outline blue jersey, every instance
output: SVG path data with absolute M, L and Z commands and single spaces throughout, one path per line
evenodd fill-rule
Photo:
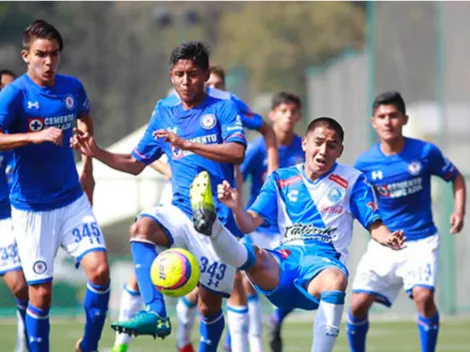
M 9 189 L 6 172 L 6 169 L 11 158 L 11 151 L 0 151 L 0 220 L 11 217 L 11 211 L 9 199 Z
M 259 129 L 263 123 L 263 118 L 259 115 L 252 112 L 251 110 L 243 101 L 233 94 L 229 92 L 220 90 L 215 88 L 207 87 L 206 92 L 208 96 L 222 100 L 230 100 L 236 105 L 238 113 L 240 117 L 241 121 L 237 118 L 237 122 L 245 128 L 253 130 Z M 175 93 L 173 93 L 160 100 L 157 104 L 161 104 L 165 106 L 172 106 L 180 103 L 180 97 Z
M 14 134 L 19 133 L 38 132 L 51 127 L 56 127 L 63 130 L 63 145 L 59 147 L 50 142 L 34 145 L 28 145 L 13 150 L 13 181 L 10 195 L 11 205 L 18 209 L 34 211 L 47 211 L 65 206 L 77 199 L 83 194 L 76 168 L 73 152 L 69 145 L 69 140 L 72 136 L 75 119 L 89 116 L 89 105 L 87 96 L 83 86 L 79 80 L 73 77 L 61 75 L 56 75 L 56 80 L 54 86 L 48 87 L 42 87 L 33 82 L 25 73 L 0 92 L 0 129 L 6 133 Z
M 139 143 L 132 153 L 135 159 L 147 165 L 158 159 L 164 152 L 167 156 L 172 173 L 173 204 L 179 208 L 191 219 L 192 211 L 189 198 L 190 185 L 196 175 L 203 170 L 207 170 L 210 176 L 213 194 L 217 195 L 217 185 L 226 179 L 234 186 L 234 164 L 216 162 L 190 152 L 181 150 L 160 139 L 156 140 L 152 133 L 161 129 L 172 131 L 184 139 L 203 144 L 218 144 L 234 142 L 246 145 L 246 141 L 243 129 L 237 122 L 237 107 L 230 100 L 221 100 L 207 96 L 205 100 L 198 106 L 192 109 L 184 110 L 181 103 L 169 106 L 157 103 L 146 131 Z M 234 234 L 242 236 L 240 230 L 236 227 L 233 215 L 229 209 L 215 199 L 218 218 Z
M 312 181 L 305 175 L 303 163 L 286 168 L 278 169 L 268 177 L 257 198 L 250 209 L 265 219 L 265 225 L 276 222 L 283 237 L 281 247 L 300 247 L 305 253 L 346 261 L 348 254 L 347 248 L 352 238 L 353 222 L 354 218 L 358 220 L 364 228 L 369 229 L 373 222 L 380 220 L 380 216 L 375 202 L 373 189 L 367 182 L 366 177 L 355 169 L 336 163 L 333 168 L 319 179 Z
M 403 229 L 408 241 L 412 241 L 434 235 L 437 231 L 432 215 L 431 190 L 431 175 L 437 175 L 447 181 L 451 181 L 457 176 L 458 171 L 452 163 L 442 155 L 441 151 L 434 144 L 411 138 L 405 138 L 405 144 L 403 149 L 399 154 L 387 156 L 382 152 L 378 143 L 358 158 L 354 167 L 366 174 L 369 181 L 377 191 L 379 207 L 385 224 L 391 231 Z
M 249 208 L 254 202 L 260 191 L 262 186 L 266 179 L 267 171 L 267 153 L 265 141 L 263 137 L 260 137 L 249 144 L 243 164 L 241 166 L 241 170 L 245 181 L 246 180 L 251 177 L 250 197 L 248 203 Z M 283 168 L 284 167 L 292 166 L 299 163 L 303 163 L 305 159 L 305 154 L 302 148 L 302 138 L 296 135 L 289 146 L 278 145 L 279 163 L 279 167 Z M 264 233 L 275 234 L 279 233 L 279 230 L 275 223 L 268 227 L 261 227 L 256 231 Z

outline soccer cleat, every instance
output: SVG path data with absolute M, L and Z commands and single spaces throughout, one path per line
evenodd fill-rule
M 84 338 L 80 338 L 76 343 L 75 348 L 75 352 L 84 352 L 82 348 L 81 347 L 81 343 L 83 339 Z M 93 352 L 98 352 L 98 350 L 94 351 L 90 351 Z
M 193 212 L 193 220 L 194 228 L 199 232 L 210 237 L 212 231 L 212 227 L 216 219 L 216 214 L 214 202 L 211 189 L 211 184 L 208 172 L 206 171 L 201 171 L 194 179 L 190 187 L 190 199 Z
M 181 348 L 177 348 L 178 352 L 194 352 L 194 348 L 193 348 L 192 344 L 189 344 L 185 345 L 185 346 Z
M 153 338 L 159 337 L 163 339 L 171 333 L 171 324 L 168 317 L 159 317 L 156 313 L 148 311 L 141 311 L 132 318 L 126 321 L 115 322 L 110 325 L 112 329 L 120 333 L 125 333 L 132 336 L 149 335 L 155 337 Z
M 128 344 L 121 344 L 117 345 L 113 346 L 113 348 L 109 351 L 112 352 L 127 352 L 128 348 Z
M 283 348 L 282 343 L 281 333 L 281 329 L 282 325 L 274 318 L 271 318 L 269 322 L 268 339 L 271 352 L 282 352 Z

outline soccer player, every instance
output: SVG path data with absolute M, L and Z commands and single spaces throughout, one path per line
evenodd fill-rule
M 241 100 L 231 93 L 225 91 L 225 71 L 219 66 L 211 65 L 209 69 L 209 78 L 205 84 L 207 94 L 215 98 L 232 101 L 236 104 L 243 127 L 247 129 L 256 130 L 263 136 L 266 144 L 268 173 L 278 168 L 278 154 L 275 134 L 271 126 L 265 123 L 260 115 L 255 113 Z M 179 352 L 192 352 L 191 335 L 197 312 L 197 303 L 198 297 L 196 288 L 192 293 L 178 300 L 177 307 L 177 347 Z M 135 315 L 141 305 L 141 299 L 135 275 L 132 275 L 126 284 L 122 293 L 119 320 L 127 320 Z M 238 310 L 230 309 L 227 315 L 229 320 L 240 322 L 230 324 L 229 329 L 233 328 L 237 325 L 248 324 L 248 316 L 246 312 L 246 296 L 234 288 L 230 299 L 245 306 Z M 112 352 L 126 352 L 131 336 L 118 332 Z M 153 162 L 150 166 L 169 179 L 171 178 L 171 171 L 164 157 Z M 181 100 L 174 90 L 169 96 L 160 100 L 157 104 L 168 106 L 178 104 Z M 171 202 L 172 193 L 168 184 L 164 188 L 160 203 Z M 237 188 L 240 188 L 243 182 L 239 166 L 235 165 Z M 243 341 L 244 337 L 249 338 L 246 329 L 236 329 L 246 336 L 240 336 L 239 340 Z M 240 277 L 236 274 L 236 279 Z
M 302 138 L 294 132 L 295 127 L 301 119 L 301 101 L 299 97 L 291 93 L 281 92 L 273 96 L 269 117 L 272 122 L 278 144 L 279 162 L 280 167 L 286 167 L 304 162 L 304 153 L 302 149 Z M 249 144 L 245 158 L 241 168 L 244 180 L 251 179 L 250 196 L 248 207 L 253 204 L 268 174 L 266 145 L 262 137 Z M 249 343 L 251 352 L 259 352 L 263 350 L 262 341 L 262 310 L 258 295 L 252 285 L 245 279 L 245 289 L 248 299 L 249 323 Z M 268 227 L 260 227 L 254 232 L 249 235 L 252 242 L 260 248 L 273 249 L 279 245 L 281 236 L 277 225 L 273 224 Z M 282 321 L 290 311 L 286 311 L 277 307 L 271 320 L 270 343 L 272 351 L 282 351 L 282 342 L 280 334 Z
M 224 319 L 221 308 L 222 298 L 230 295 L 236 270 L 219 259 L 207 237 L 196 232 L 191 221 L 192 216 L 200 218 L 201 214 L 193 213 L 189 198 L 189 187 L 195 176 L 202 170 L 207 170 L 214 183 L 226 179 L 234 186 L 234 164 L 240 164 L 244 158 L 246 143 L 243 128 L 238 119 L 238 109 L 232 101 L 207 96 L 204 85 L 209 77 L 209 53 L 202 42 L 184 43 L 173 50 L 170 60 L 171 66 L 170 79 L 180 99 L 173 105 L 157 104 L 143 138 L 131 154 L 114 154 L 98 147 L 92 136 L 78 132 L 71 143 L 84 154 L 98 159 L 114 169 L 137 175 L 148 165 L 161 157 L 164 152 L 167 156 L 171 167 L 173 194 L 172 204 L 161 205 L 142 212 L 130 229 L 131 247 L 139 289 L 147 309 L 129 320 L 111 324 L 115 330 L 136 335 L 152 335 L 164 338 L 171 333 L 171 327 L 162 295 L 156 289 L 150 280 L 150 267 L 157 255 L 156 248 L 181 247 L 189 249 L 197 258 L 201 266 L 198 307 L 201 315 L 199 352 L 216 351 L 224 326 Z M 223 204 L 217 203 L 217 216 L 235 240 L 242 235 L 236 225 L 231 211 Z
M 13 150 L 13 181 L 10 196 L 12 208 L 12 221 L 24 274 L 29 286 L 29 300 L 26 316 L 26 327 L 32 352 L 49 352 L 49 318 L 54 258 L 59 246 L 63 248 L 76 259 L 77 266 L 82 266 L 88 278 L 84 304 L 86 316 L 84 335 L 77 343 L 75 350 L 81 352 L 96 351 L 106 316 L 109 299 L 109 272 L 103 235 L 93 215 L 90 204 L 94 183 L 93 179 L 91 158 L 83 157 L 83 174 L 78 177 L 72 148 L 66 142 L 72 136 L 73 126 L 76 120 L 80 130 L 93 134 L 93 125 L 86 92 L 78 79 L 57 73 L 61 53 L 64 45 L 62 37 L 55 27 L 43 20 L 36 20 L 23 31 L 23 48 L 21 54 L 28 71 L 10 84 L 0 92 L 0 150 Z
M 402 231 L 391 233 L 382 222 L 374 198 L 373 192 L 362 173 L 352 168 L 336 163 L 342 152 L 344 134 L 342 128 L 334 119 L 322 117 L 311 122 L 301 143 L 305 154 L 305 163 L 277 170 L 268 177 L 259 194 L 249 210 L 245 210 L 237 191 L 226 181 L 218 185 L 218 199 L 233 211 L 238 225 L 244 233 L 251 233 L 262 225 L 277 224 L 283 236 L 282 245 L 273 250 L 262 249 L 249 243 L 240 243 L 215 219 L 208 202 L 212 195 L 207 174 L 202 171 L 194 180 L 191 190 L 191 203 L 196 212 L 206 216 L 194 218 L 194 226 L 199 232 L 207 234 L 214 249 L 225 262 L 246 271 L 250 280 L 259 292 L 265 294 L 272 304 L 285 309 L 299 308 L 309 310 L 318 309 L 313 331 L 313 352 L 332 352 L 338 334 L 344 303 L 348 272 L 344 264 L 348 255 L 347 249 L 352 237 L 352 225 L 354 217 L 370 232 L 372 237 L 382 245 L 398 249 L 402 247 L 404 240 Z
M 454 198 L 454 211 L 451 216 L 450 221 L 452 235 L 462 230 L 465 211 L 466 195 L 465 180 L 457 169 L 441 152 L 434 144 L 403 136 L 403 127 L 408 121 L 404 100 L 398 92 L 390 91 L 377 96 L 372 105 L 373 116 L 371 122 L 381 141 L 357 159 L 355 167 L 364 173 L 377 192 L 379 205 L 384 223 L 392 230 L 404 229 L 407 237 L 407 248 L 399 252 L 394 252 L 371 241 L 358 266 L 354 282 L 351 306 L 348 317 L 347 330 L 351 351 L 358 352 L 365 351 L 366 337 L 369 325 L 367 312 L 375 301 L 390 308 L 402 286 L 415 303 L 418 311 L 418 326 L 422 352 L 435 352 L 439 327 L 439 316 L 434 297 L 438 268 L 439 235 L 432 218 L 431 199 L 431 176 L 436 175 L 453 184 Z
M 16 76 L 12 71 L 4 69 L 5 70 L 0 70 L 0 90 L 1 90 L 6 87 L 9 83 L 13 82 L 16 78 Z

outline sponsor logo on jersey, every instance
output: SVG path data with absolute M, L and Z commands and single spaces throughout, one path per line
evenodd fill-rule
M 34 107 L 36 110 L 39 109 L 39 102 L 37 101 L 34 102 L 28 101 L 27 104 L 28 109 L 32 109 Z
M 334 214 L 340 215 L 341 214 L 345 211 L 344 210 L 343 206 L 337 205 L 332 205 L 334 206 L 329 205 L 325 205 L 321 207 L 320 211 L 321 213 Z
M 206 114 L 201 117 L 200 123 L 201 127 L 207 130 L 209 130 L 213 128 L 216 124 L 217 121 L 215 116 L 211 114 Z
M 371 176 L 372 180 L 381 180 L 383 177 L 383 172 L 380 170 L 376 170 L 378 171 L 373 171 L 371 172 Z
M 423 190 L 422 179 L 421 177 L 417 177 L 412 179 L 385 185 L 376 186 L 377 193 L 383 197 L 398 198 L 410 195 L 418 192 Z
M 288 198 L 290 202 L 296 202 L 298 200 L 299 190 L 293 189 L 288 192 L 287 197 Z
M 408 172 L 409 170 L 410 175 L 415 176 L 419 175 L 422 169 L 422 164 L 418 161 L 414 161 L 410 163 L 408 167 Z
M 280 188 L 283 188 L 295 183 L 301 181 L 302 179 L 301 175 L 296 175 L 294 176 L 284 180 L 279 180 L 279 182 L 278 183 Z
M 36 132 L 40 131 L 44 128 L 44 124 L 43 119 L 39 118 L 29 118 L 28 121 L 28 131 L 31 132 Z
M 75 101 L 72 95 L 69 95 L 65 97 L 64 102 L 65 107 L 69 110 L 73 110 L 75 106 Z
M 328 176 L 328 179 L 336 183 L 342 187 L 346 189 L 348 186 L 348 181 L 342 177 L 336 174 L 332 174 Z
M 336 227 L 321 228 L 314 226 L 310 224 L 304 224 L 301 223 L 292 225 L 286 227 L 283 238 L 282 242 L 301 241 L 311 240 L 318 241 L 326 243 L 332 243 L 334 235 L 337 229 Z
M 330 189 L 327 196 L 329 201 L 333 203 L 337 203 L 343 198 L 344 194 L 339 188 L 335 187 L 331 189 Z
M 210 134 L 208 135 L 200 136 L 188 139 L 189 141 L 204 144 L 216 144 L 218 143 L 217 138 L 217 134 Z M 173 160 L 182 159 L 180 158 L 195 154 L 192 152 L 187 150 L 183 150 L 172 145 L 171 144 L 171 148 Z

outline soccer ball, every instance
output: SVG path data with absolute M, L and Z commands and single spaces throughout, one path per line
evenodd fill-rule
M 173 248 L 164 251 L 158 255 L 152 264 L 150 272 L 152 282 L 161 293 L 167 296 L 174 297 L 181 297 L 191 292 L 196 286 L 199 280 L 200 274 L 199 266 L 196 257 L 186 250 L 177 248 Z

